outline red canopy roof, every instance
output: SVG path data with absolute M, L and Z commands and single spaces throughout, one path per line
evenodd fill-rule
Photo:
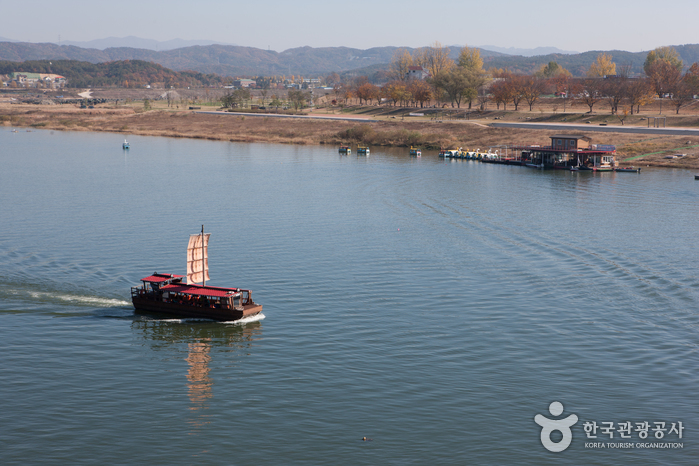
M 164 291 L 194 295 L 208 296 L 213 297 L 224 297 L 238 292 L 240 290 L 236 288 L 224 288 L 196 285 L 174 284 L 169 284 L 159 289 Z
M 161 283 L 174 278 L 184 278 L 184 275 L 165 274 L 161 274 L 155 273 L 152 275 L 141 279 L 141 281 L 155 283 Z

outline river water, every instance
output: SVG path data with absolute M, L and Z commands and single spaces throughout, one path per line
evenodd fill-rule
M 369 157 L 338 155 L 336 148 L 214 142 L 132 136 L 130 151 L 122 151 L 120 135 L 39 131 L 0 131 L 0 401 L 0 464 L 14 464 L 397 464 L 696 464 L 699 372 L 699 274 L 696 261 L 699 226 L 699 185 L 689 171 L 647 168 L 640 174 L 549 171 L 439 159 L 434 152 L 413 159 L 403 150 L 374 150 Z M 250 288 L 265 317 L 247 323 L 220 323 L 134 315 L 129 289 L 152 272 L 183 273 L 188 235 L 199 231 L 203 223 L 210 234 L 210 284 Z M 543 446 L 536 414 L 555 420 L 577 416 L 568 449 L 552 453 Z M 548 411 L 554 400 L 563 404 L 563 414 Z M 565 440 L 561 429 L 550 435 L 550 442 Z M 642 422 L 651 426 L 643 439 Z M 624 438 L 624 422 L 633 427 Z

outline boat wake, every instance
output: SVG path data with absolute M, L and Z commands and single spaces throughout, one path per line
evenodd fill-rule
M 263 320 L 266 316 L 262 313 L 241 319 L 232 321 L 224 321 L 220 322 L 215 320 L 202 318 L 157 318 L 146 316 L 142 316 L 142 320 L 155 321 L 165 323 L 195 323 L 200 322 L 213 323 L 217 323 L 229 325 L 242 325 Z
M 0 296 L 7 298 L 9 300 L 17 300 L 23 303 L 27 301 L 44 304 L 64 304 L 83 307 L 115 308 L 122 307 L 131 306 L 131 303 L 122 299 L 114 298 L 108 298 L 91 295 L 86 295 L 62 292 L 37 291 L 20 287 L 16 288 L 15 287 L 9 288 L 4 287 L 4 289 L 0 289 Z
M 266 316 L 261 312 L 253 316 L 245 317 L 245 318 L 233 321 L 227 321 L 221 323 L 225 324 L 240 325 L 244 325 L 249 323 L 256 322 L 263 320 Z
M 130 302 L 125 300 L 96 297 L 92 296 L 68 295 L 58 295 L 40 292 L 30 292 L 30 296 L 40 299 L 50 297 L 72 304 L 102 307 L 118 307 L 131 306 Z

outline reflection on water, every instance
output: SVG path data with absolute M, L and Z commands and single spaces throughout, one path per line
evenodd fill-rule
M 209 375 L 210 371 L 209 364 L 211 360 L 210 352 L 211 348 L 209 341 L 201 341 L 188 344 L 189 352 L 186 358 L 189 368 L 187 373 L 187 377 L 189 389 L 189 396 L 192 403 L 191 410 L 196 410 L 204 407 L 204 401 L 213 396 L 212 391 L 212 381 Z
M 249 355 L 255 343 L 262 339 L 262 326 L 259 321 L 242 324 L 233 324 L 185 319 L 175 319 L 157 320 L 146 319 L 133 321 L 132 330 L 150 345 L 151 349 L 157 353 L 166 351 L 164 358 L 170 358 L 172 353 L 185 353 L 183 357 L 187 364 L 186 381 L 187 392 L 190 402 L 189 410 L 197 413 L 197 416 L 189 421 L 192 426 L 198 429 L 209 423 L 208 417 L 205 413 L 214 394 L 215 379 L 211 375 L 212 365 L 216 365 L 216 353 L 220 354 L 222 360 L 227 363 L 242 355 Z

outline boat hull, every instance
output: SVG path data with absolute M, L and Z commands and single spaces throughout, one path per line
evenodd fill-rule
M 167 314 L 179 317 L 202 318 L 223 321 L 233 321 L 259 314 L 262 310 L 262 306 L 254 303 L 245 305 L 240 309 L 213 308 L 203 307 L 152 300 L 134 296 L 132 300 L 134 307 L 137 311 Z
M 640 173 L 641 172 L 641 168 L 632 168 L 634 169 L 628 168 L 616 168 L 615 171 L 618 172 L 636 173 Z

